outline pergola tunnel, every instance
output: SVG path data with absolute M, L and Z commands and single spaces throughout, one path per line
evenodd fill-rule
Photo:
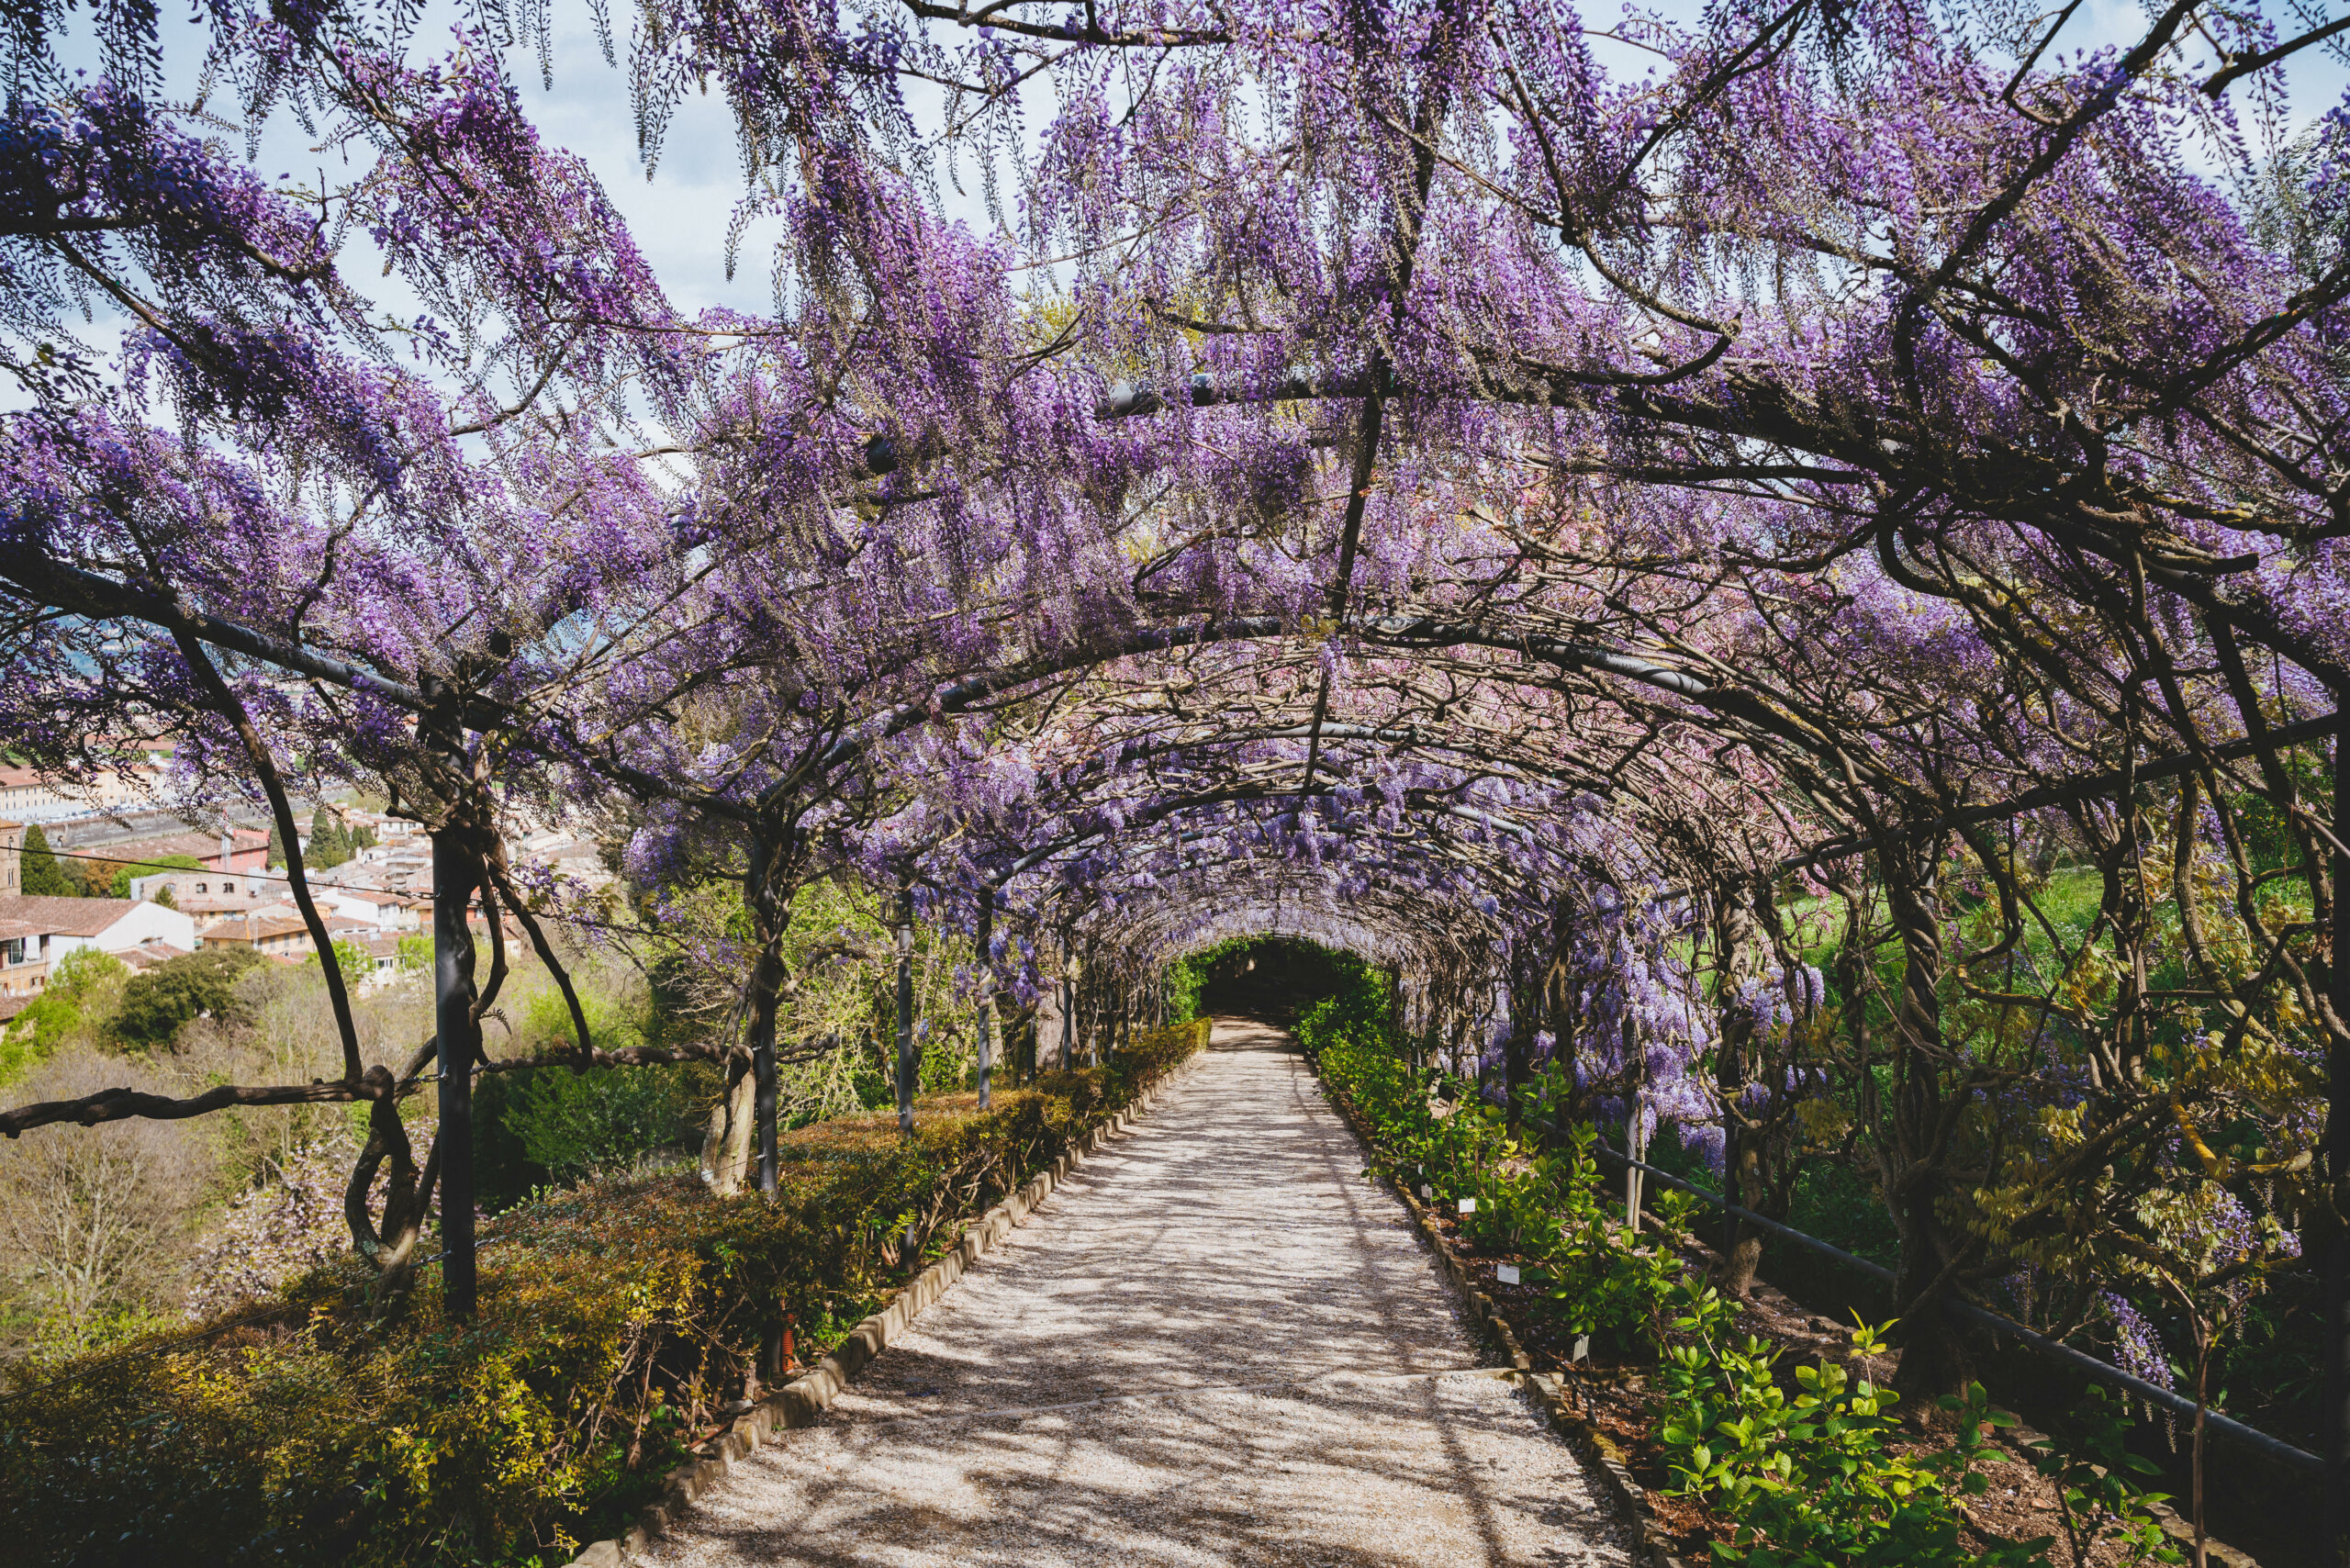
M 768 1504 L 814 1531 L 952 1499 L 953 1536 L 823 1534 L 824 1561 L 1085 1560 L 1403 1562 L 1414 1518 L 1465 1561 L 1615 1560 L 1632 1529 L 1690 1561 L 2043 1564 L 2350 1560 L 2350 17 L 2319 0 L 2031 8 L 1982 0 L 1729 0 L 1600 17 L 1563 0 L 862 0 L 146 7 L 27 0 L 0 44 L 0 1509 L 38 1561 L 530 1565 L 609 1561 L 691 1473 L 1052 1173 L 1079 1171 L 808 1444 L 762 1458 Z M 1220 1405 L 1203 1368 L 1253 1312 L 1327 1352 L 1314 1377 Z M 933 1375 L 977 1424 L 872 1491 L 795 1487 L 917 1429 Z M 1164 1198 L 1169 1309 L 1075 1310 Z M 1610 1523 L 1528 1393 L 1619 1450 L 1644 1499 Z M 1013 1430 L 1096 1356 L 1133 1411 Z M 1002 1535 L 1070 1454 L 1094 1466 L 1059 1535 Z M 1220 1478 L 1248 1506 L 1117 1516 L 1161 1484 Z M 790 1560 L 798 1529 L 742 1516 L 707 1551 Z M 1237 1455 L 1302 1467 L 1292 1509 Z M 1393 1437 L 1393 1473 L 1347 1443 L 1348 1420 Z

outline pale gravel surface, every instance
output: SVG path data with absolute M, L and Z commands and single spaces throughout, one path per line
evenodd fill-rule
M 781 1434 L 711 1493 L 643 1561 L 669 1568 L 772 1564 L 1628 1564 L 1617 1529 L 1569 1452 L 1511 1385 L 1473 1372 L 1479 1359 L 1402 1206 L 1361 1177 L 1362 1154 L 1285 1036 L 1253 1025 L 1218 1022 L 1209 1053 L 1166 1091 L 1150 1114 L 1083 1163 L 1024 1226 L 926 1311 L 811 1428 Z

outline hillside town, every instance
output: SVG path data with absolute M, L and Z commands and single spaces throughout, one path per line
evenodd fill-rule
M 169 747 L 158 745 L 142 766 L 106 775 L 95 784 L 62 783 L 15 766 L 0 767 L 0 1028 L 40 996 L 56 965 L 77 949 L 96 948 L 139 972 L 205 949 L 243 949 L 288 966 L 314 960 L 318 945 L 296 904 L 276 836 L 260 812 L 238 810 L 205 827 L 188 820 L 208 813 L 165 805 Z M 363 985 L 382 982 L 400 972 L 403 939 L 409 943 L 408 968 L 421 968 L 431 923 L 431 864 L 430 842 L 416 824 L 352 801 L 301 802 L 296 813 L 306 880 L 346 971 L 358 969 Z M 510 860 L 593 886 L 610 879 L 597 844 L 561 828 L 522 824 L 507 840 Z

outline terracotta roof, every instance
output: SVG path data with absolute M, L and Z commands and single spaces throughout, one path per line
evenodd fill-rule
M 74 898 L 68 896 L 0 895 L 0 918 L 28 921 L 48 934 L 95 937 L 139 907 L 134 900 Z
M 0 918 L 0 940 L 10 940 L 39 935 L 43 928 L 29 922 L 15 919 Z
M 199 941 L 207 943 L 226 942 L 253 942 L 274 937 L 307 933 L 307 928 L 300 916 L 262 915 L 233 916 L 207 926 L 198 934 Z
M 125 842 L 77 846 L 77 851 L 123 863 L 152 862 L 173 855 L 183 855 L 201 860 L 219 856 L 219 834 L 191 831 L 184 833 Z M 243 853 L 266 845 L 268 835 L 264 832 L 239 829 L 231 834 L 231 854 Z

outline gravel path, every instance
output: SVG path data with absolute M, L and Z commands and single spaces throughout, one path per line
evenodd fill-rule
M 647 1559 L 666 1568 L 759 1564 L 1628 1564 L 1617 1530 L 1569 1452 L 1513 1386 L 1476 1371 L 1478 1358 L 1401 1205 L 1360 1177 L 1361 1153 L 1286 1036 L 1255 1025 L 1219 1022 L 1209 1051 L 1133 1130 L 1088 1159 L 1026 1224 L 944 1295 L 838 1399 L 822 1425 L 783 1434 L 737 1467 Z

